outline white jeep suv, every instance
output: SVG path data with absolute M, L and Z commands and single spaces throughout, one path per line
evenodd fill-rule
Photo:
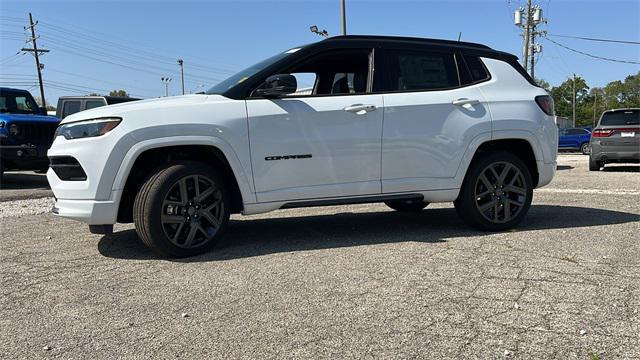
M 549 184 L 555 172 L 558 134 L 554 119 L 552 99 L 538 87 L 519 65 L 516 57 L 478 44 L 428 39 L 370 36 L 340 36 L 283 52 L 242 71 L 202 94 L 133 102 L 83 111 L 63 119 L 49 153 L 50 167 L 47 176 L 56 199 L 53 213 L 88 223 L 93 233 L 110 233 L 115 222 L 133 222 L 141 239 L 158 254 L 171 257 L 190 256 L 210 249 L 233 213 L 252 214 L 287 208 L 355 203 L 382 202 L 399 211 L 420 211 L 431 202 L 454 202 L 458 214 L 466 223 L 479 229 L 497 231 L 518 225 L 529 209 L 534 188 Z

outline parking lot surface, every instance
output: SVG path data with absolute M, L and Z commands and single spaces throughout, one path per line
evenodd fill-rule
M 117 225 L 112 236 L 91 235 L 85 225 L 46 214 L 53 200 L 21 198 L 0 202 L 0 358 L 432 358 L 540 358 L 581 359 L 640 358 L 640 175 L 638 166 L 612 166 L 601 172 L 588 172 L 586 155 L 560 155 L 557 176 L 549 186 L 536 190 L 532 207 L 522 226 L 511 232 L 485 233 L 469 229 L 458 219 L 451 204 L 436 204 L 417 214 L 399 214 L 380 204 L 287 210 L 251 217 L 234 216 L 223 241 L 210 254 L 176 261 L 158 259 L 143 246 L 130 225 Z

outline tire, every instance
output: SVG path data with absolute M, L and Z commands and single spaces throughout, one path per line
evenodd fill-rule
M 581 143 L 580 150 L 583 155 L 590 155 L 590 145 L 588 142 L 586 142 L 582 144 Z
M 602 164 L 599 162 L 595 160 L 590 156 L 589 161 L 589 170 L 592 171 L 600 171 Z
M 454 203 L 457 212 L 461 219 L 470 226 L 485 231 L 500 231 L 512 228 L 520 223 L 529 210 L 533 195 L 533 184 L 529 169 L 519 157 L 507 152 L 489 152 L 480 154 L 478 158 L 473 161 L 468 170 L 461 188 L 459 197 Z M 502 174 L 506 169 L 508 173 Z M 504 174 L 505 178 L 501 180 Z
M 176 258 L 192 256 L 209 251 L 226 227 L 229 217 L 229 195 L 223 179 L 214 169 L 200 162 L 182 161 L 170 164 L 158 170 L 143 183 L 134 200 L 133 218 L 137 234 L 147 246 L 160 256 Z
M 402 212 L 419 212 L 425 208 L 430 204 L 421 200 L 391 200 L 384 202 L 387 206 L 397 211 Z

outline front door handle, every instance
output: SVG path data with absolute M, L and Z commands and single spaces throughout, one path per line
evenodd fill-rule
M 480 101 L 476 99 L 461 98 L 453 101 L 452 104 L 458 106 L 471 105 L 475 105 L 480 103 Z
M 369 112 L 375 111 L 378 108 L 374 105 L 368 104 L 355 104 L 344 108 L 344 111 L 354 113 L 358 115 L 362 115 Z

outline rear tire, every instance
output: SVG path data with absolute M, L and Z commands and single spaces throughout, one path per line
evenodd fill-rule
M 594 160 L 590 155 L 589 162 L 589 170 L 592 171 L 600 171 L 600 170 L 602 166 L 601 162 Z
M 156 253 L 164 257 L 188 257 L 209 251 L 225 228 L 229 218 L 229 196 L 222 177 L 213 169 L 200 162 L 180 161 L 160 169 L 148 178 L 138 192 L 134 201 L 133 215 L 136 231 L 143 242 Z
M 520 223 L 530 208 L 533 194 L 533 186 L 530 172 L 528 168 L 520 158 L 508 152 L 488 152 L 479 155 L 470 165 L 461 188 L 459 197 L 454 203 L 457 213 L 465 223 L 480 230 L 491 231 L 499 231 L 511 228 Z
M 430 204 L 421 200 L 391 200 L 384 202 L 387 206 L 397 211 L 402 212 L 419 212 L 425 208 Z
M 590 155 L 590 144 L 588 142 L 584 142 L 586 143 L 581 144 L 580 150 L 583 155 Z

